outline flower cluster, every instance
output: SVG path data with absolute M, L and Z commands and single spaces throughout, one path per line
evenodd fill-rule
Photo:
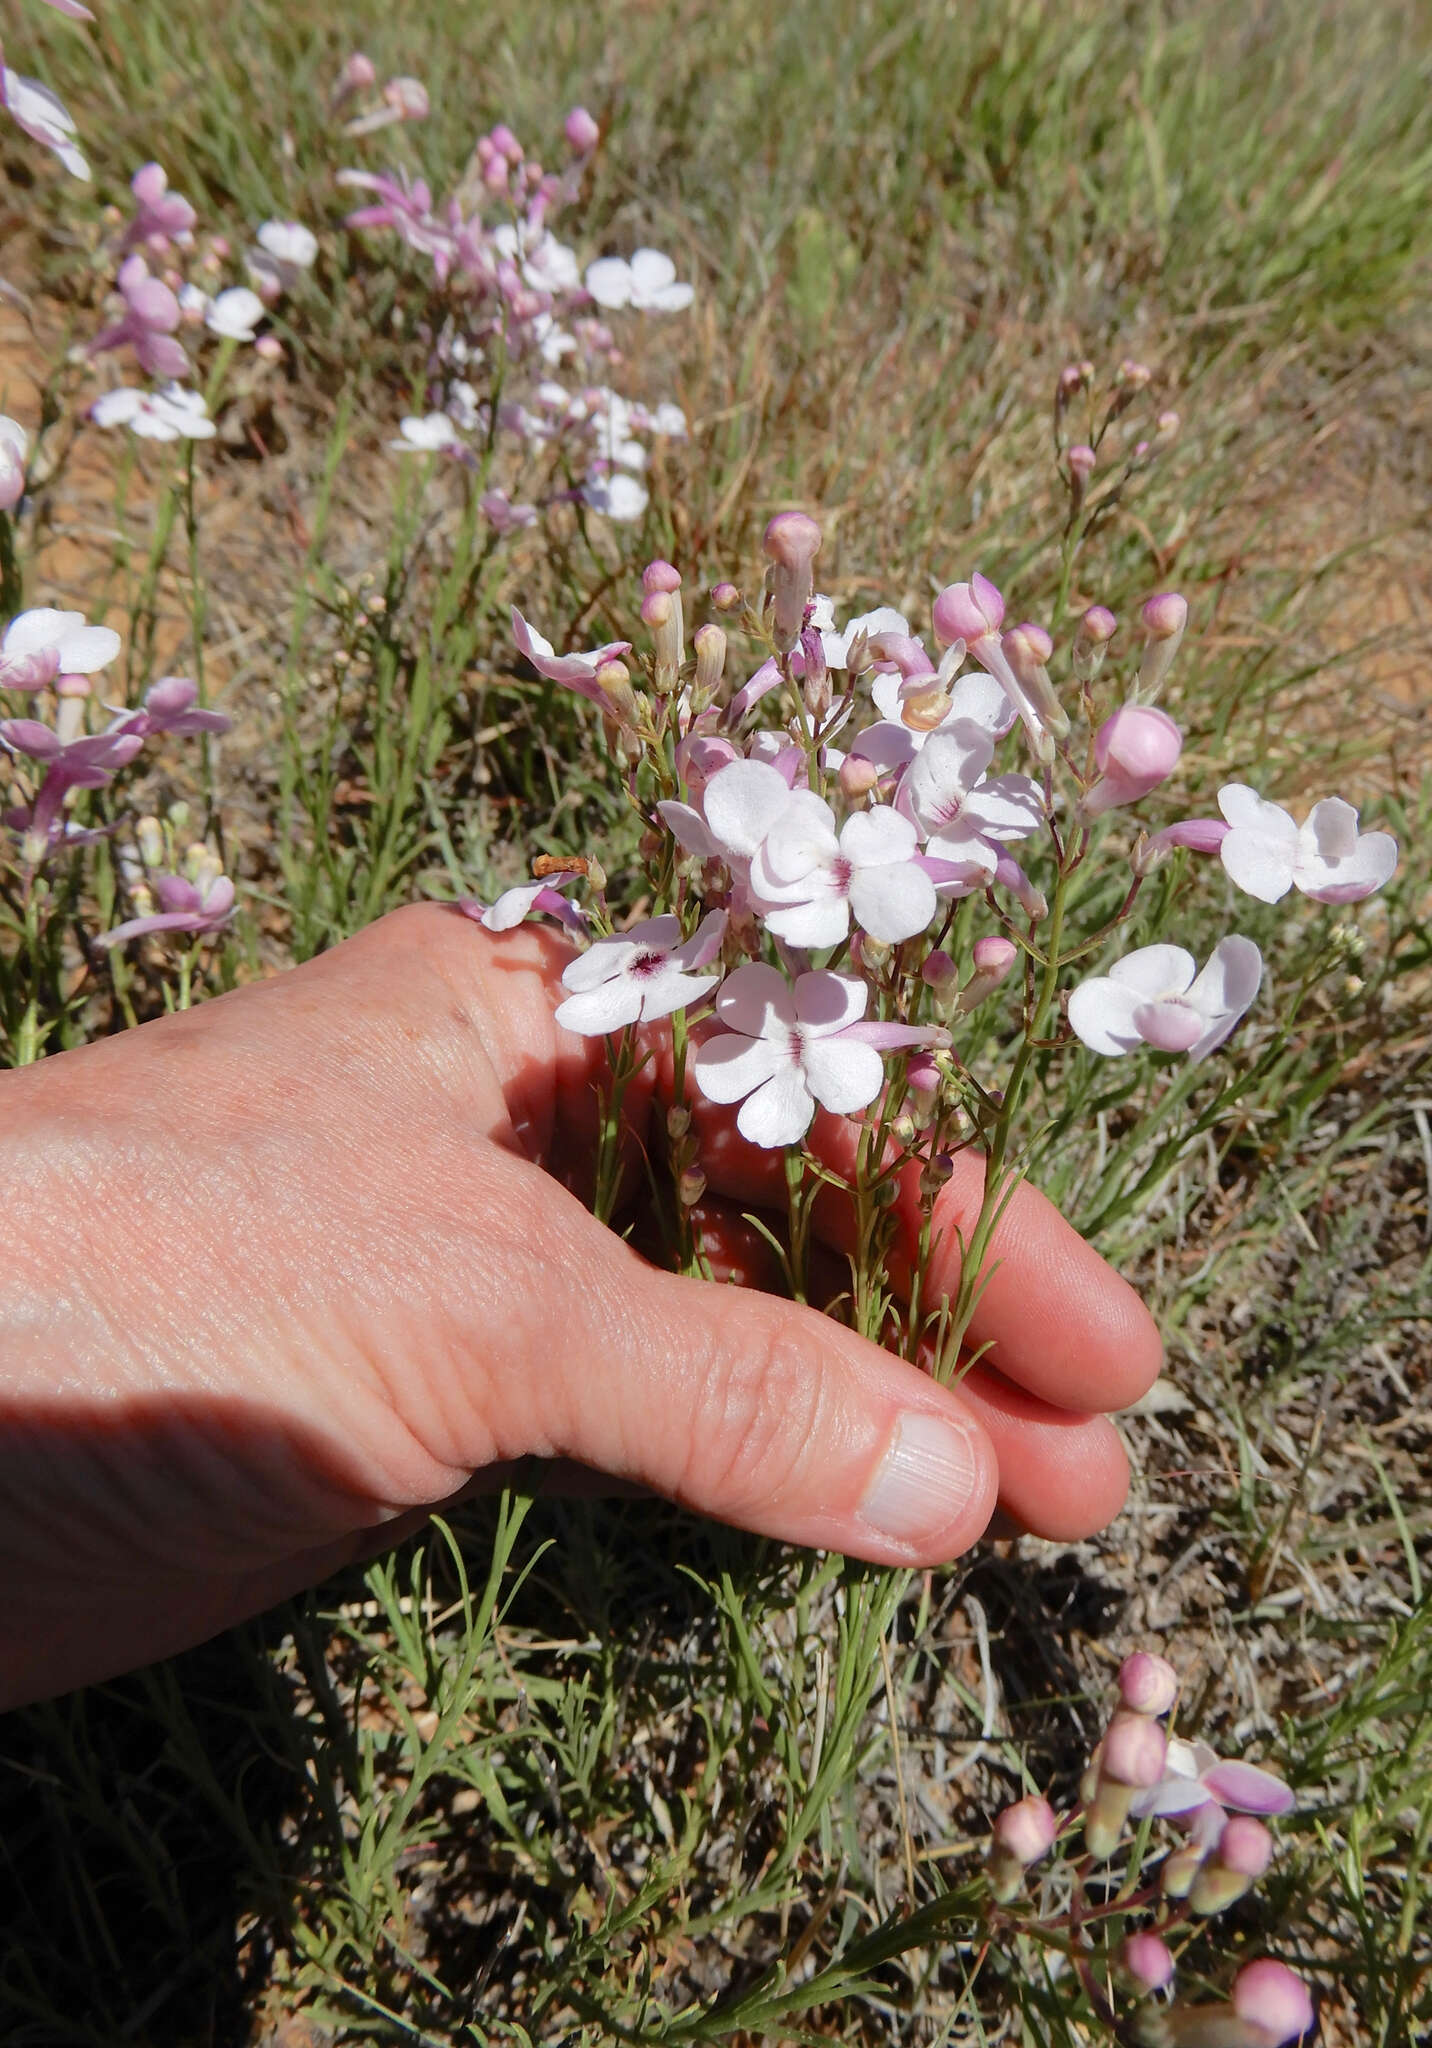
M 120 654 L 120 638 L 110 627 L 87 625 L 82 614 L 43 607 L 18 614 L 0 636 L 0 691 L 28 697 L 32 708 L 52 699 L 51 719 L 15 715 L 0 719 L 0 742 L 20 778 L 2 818 L 14 837 L 20 867 L 30 880 L 60 852 L 112 834 L 118 822 L 80 823 L 73 813 L 78 792 L 104 790 L 138 757 L 148 740 L 160 736 L 220 735 L 230 729 L 229 718 L 200 705 L 198 685 L 189 677 L 164 677 L 151 686 L 136 709 L 102 707 L 106 716 L 95 719 L 94 680 Z M 187 873 L 157 877 L 151 890 L 144 873 L 130 862 L 137 916 L 101 937 L 97 944 L 108 947 L 152 930 L 180 930 L 200 934 L 217 929 L 231 915 L 236 893 L 207 848 L 190 848 Z M 144 871 L 162 864 L 145 853 Z M 163 908 L 152 915 L 154 898 Z
M 407 415 L 391 445 L 398 452 L 447 456 L 482 476 L 481 510 L 501 533 L 532 523 L 542 505 L 576 501 L 619 522 L 639 519 L 649 499 L 644 477 L 651 438 L 685 439 L 688 429 L 684 411 L 670 400 L 649 408 L 614 390 L 609 377 L 623 358 L 606 313 L 672 313 L 688 307 L 694 294 L 665 253 L 649 248 L 593 261 L 583 272 L 576 250 L 553 233 L 551 218 L 576 200 L 600 130 L 580 106 L 569 113 L 563 130 L 572 158 L 561 174 L 543 169 L 505 123 L 480 136 L 467 171 L 450 197 L 438 202 L 424 180 L 349 168 L 339 182 L 368 196 L 345 223 L 359 231 L 389 230 L 430 267 L 435 312 L 427 326 L 429 411 Z M 363 134 L 384 123 L 365 116 L 345 132 Z M 498 459 L 506 482 L 489 483 Z
M 1398 851 L 1387 833 L 1359 833 L 1356 812 L 1336 798 L 1319 803 L 1301 831 L 1284 811 L 1238 783 L 1220 792 L 1223 819 L 1181 818 L 1123 852 L 1129 893 L 1113 925 L 1066 946 L 1082 873 L 1107 823 L 1166 784 L 1182 757 L 1181 728 L 1155 703 L 1187 625 L 1186 601 L 1164 592 L 1143 605 L 1132 669 L 1101 716 L 1117 622 L 1102 606 L 1083 614 L 1068 650 L 1069 684 L 1055 685 L 1053 637 L 1037 623 L 1006 624 L 1003 594 L 978 572 L 935 596 L 927 639 L 888 605 L 838 624 L 832 602 L 814 589 L 821 530 L 805 513 L 779 513 L 765 530 L 767 571 L 760 599 L 749 605 L 730 584 L 712 593 L 716 616 L 687 644 L 682 577 L 663 560 L 646 568 L 641 620 L 651 640 L 638 678 L 630 640 L 563 655 L 517 611 L 515 643 L 541 676 L 599 705 L 647 829 L 657 913 L 634 931 L 611 930 L 603 902 L 593 904 L 589 949 L 570 966 L 560 1021 L 576 1032 L 608 1034 L 679 1013 L 701 1030 L 688 1073 L 709 1101 L 734 1106 L 741 1134 L 766 1148 L 797 1145 L 820 1107 L 846 1114 L 871 1108 L 887 1086 L 887 1055 L 917 1056 L 895 1091 L 926 1155 L 950 1143 L 958 1106 L 980 1101 L 951 1029 L 1023 962 L 1025 1034 L 1032 1046 L 1076 1040 L 1109 1059 L 1143 1048 L 1200 1062 L 1224 1044 L 1258 997 L 1264 963 L 1252 938 L 1229 931 L 1202 966 L 1179 944 L 1141 945 L 1065 988 L 1066 961 L 1091 958 L 1133 914 L 1144 880 L 1177 848 L 1220 859 L 1231 882 L 1268 901 L 1293 885 L 1325 902 L 1357 901 L 1390 876 Z M 745 678 L 728 678 L 730 618 L 765 648 Z M 1040 844 L 1055 887 L 1040 888 L 1018 858 L 1027 842 Z M 981 934 L 960 907 L 974 897 L 993 928 Z M 948 950 L 957 928 L 969 949 L 963 963 Z
M 1120 1702 L 1088 1765 L 1077 1812 L 1061 1819 L 1043 1797 L 1029 1794 L 997 1814 L 987 1860 L 991 1921 L 1037 1947 L 1045 1933 L 1061 1956 L 1071 1956 L 1092 2009 L 1123 2037 L 1160 2048 L 1218 2043 L 1220 2048 L 1281 2048 L 1310 2031 L 1314 2015 L 1308 1988 L 1288 1967 L 1268 1957 L 1240 1970 L 1227 2005 L 1185 2004 L 1174 1995 L 1179 1953 L 1205 1923 L 1249 1893 L 1271 1864 L 1275 1845 L 1266 1820 L 1291 1812 L 1294 1796 L 1281 1778 L 1240 1760 L 1220 1760 L 1208 1746 L 1169 1736 L 1161 1722 L 1177 1702 L 1177 1676 L 1164 1658 L 1137 1651 L 1119 1669 Z M 1167 1822 L 1167 1838 L 1140 1839 L 1138 1862 L 1116 1889 L 1105 1881 L 1111 1860 L 1132 1849 L 1129 1823 Z M 1038 1901 L 1028 1900 L 1029 1882 L 1053 1851 L 1060 1861 L 1042 1874 Z

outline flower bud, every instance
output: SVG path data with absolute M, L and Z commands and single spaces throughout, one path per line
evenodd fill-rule
M 1103 1862 L 1115 1852 L 1135 1794 L 1158 1783 L 1165 1767 L 1167 1740 L 1157 1721 L 1124 1710 L 1115 1715 L 1100 1744 L 1096 1792 L 1084 1816 L 1085 1844 L 1091 1855 Z
M 867 639 L 868 653 L 872 664 L 888 669 L 893 666 L 906 681 L 934 675 L 928 655 L 918 640 L 910 635 L 891 630 L 877 633 Z
M 624 663 L 617 658 L 599 664 L 594 678 L 610 704 L 612 714 L 621 725 L 635 730 L 637 723 L 637 708 L 629 671 Z
M 939 1067 L 929 1053 L 917 1050 L 907 1060 L 905 1069 L 906 1101 L 913 1123 L 918 1127 L 923 1127 L 932 1121 L 938 1107 L 943 1081 Z
M 570 147 L 579 154 L 586 154 L 595 149 L 600 139 L 600 129 L 594 117 L 583 107 L 579 105 L 570 110 L 564 122 L 564 135 Z
M 1175 847 L 1205 854 L 1216 852 L 1230 828 L 1223 820 L 1210 818 L 1192 818 L 1169 825 L 1148 839 L 1141 838 L 1132 858 L 1133 871 L 1140 876 L 1148 875 Z
M 1172 773 L 1182 753 L 1182 733 L 1174 721 L 1154 706 L 1131 703 L 1114 712 L 1101 727 L 1095 739 L 1095 760 L 1102 774 L 1085 794 L 1078 807 L 1083 818 L 1095 818 L 1113 808 L 1141 800 Z
M 850 754 L 842 761 L 838 774 L 841 792 L 849 803 L 858 803 L 878 784 L 880 770 L 875 763 L 861 756 Z
M 1028 917 L 1036 923 L 1048 915 L 1048 902 L 1043 892 L 1034 885 L 1014 856 L 998 848 L 995 883 L 1011 891 Z
M 1181 426 L 1181 419 L 1177 410 L 1167 409 L 1158 415 L 1154 440 L 1154 446 L 1159 448 L 1166 447 L 1176 438 Z
M 672 593 L 681 590 L 682 579 L 679 571 L 668 561 L 658 558 L 649 563 L 643 571 L 642 583 L 644 593 L 649 594 L 656 592 Z
M 1191 1911 L 1205 1917 L 1219 1913 L 1242 1897 L 1265 1872 L 1273 1854 L 1273 1839 L 1267 1827 L 1250 1815 L 1234 1815 L 1225 1823 L 1213 1852 L 1199 1867 L 1188 1894 Z
M 815 626 L 803 626 L 799 636 L 799 644 L 804 663 L 803 696 L 807 714 L 813 729 L 826 716 L 832 700 L 832 691 L 822 635 Z
M 1009 673 L 1001 677 L 1041 761 L 1053 759 L 1054 741 L 1068 736 L 1069 720 L 1057 698 L 1046 665 L 1053 652 L 1053 640 L 1040 626 L 1027 622 L 1003 634 L 1000 645 Z
M 691 1126 L 692 1118 L 690 1109 L 684 1104 L 673 1104 L 668 1110 L 666 1116 L 666 1126 L 669 1138 L 677 1142 L 687 1134 Z
M 165 844 L 163 828 L 159 819 L 150 813 L 139 817 L 135 827 L 135 836 L 141 859 L 147 868 L 161 868 L 165 860 Z
M 679 590 L 654 589 L 644 598 L 641 608 L 642 621 L 652 633 L 654 646 L 654 687 L 659 695 L 668 695 L 675 688 L 684 651 L 682 607 Z
M 712 588 L 710 595 L 714 608 L 720 612 L 729 613 L 738 610 L 743 602 L 741 594 L 736 585 L 729 581 L 721 581 Z
M 969 1014 L 993 992 L 1007 976 L 1018 956 L 1018 947 L 1004 935 L 984 935 L 975 942 L 972 952 L 974 971 L 960 993 L 957 1005 L 958 1014 Z
M 1086 444 L 1076 444 L 1067 451 L 1071 505 L 1075 515 L 1082 507 L 1086 497 L 1089 480 L 1097 465 L 1097 455 L 1093 447 Z
M 369 90 L 377 83 L 377 72 L 372 60 L 363 51 L 354 51 L 345 61 L 338 75 L 333 94 L 333 103 L 337 105 L 358 93 Z
M 980 642 L 997 635 L 1002 624 L 1005 608 L 1001 593 L 988 579 L 976 572 L 969 582 L 951 584 L 940 591 L 932 606 L 931 623 L 937 646 L 943 650 L 959 639 L 972 648 Z
M 1008 1903 L 1019 1893 L 1025 1869 L 1049 1852 L 1057 1834 L 1058 1820 L 1048 1801 L 1038 1795 L 1030 1795 L 1002 1810 L 993 1823 L 987 1870 L 992 1894 L 999 1903 Z
M 1143 1931 L 1129 1936 L 1123 1946 L 1121 1958 L 1125 1970 L 1147 1995 L 1165 1988 L 1173 1979 L 1175 1968 L 1172 1954 L 1162 1939 L 1152 1931 Z
M 1176 593 L 1164 593 L 1149 599 L 1142 608 L 1141 616 L 1146 638 L 1135 695 L 1141 701 L 1152 702 L 1161 688 L 1176 655 L 1186 627 L 1188 610 L 1186 599 Z
M 1233 2007 L 1242 2019 L 1261 2028 L 1271 2048 L 1281 2048 L 1281 2044 L 1297 2039 L 1312 2030 L 1315 2016 L 1311 1997 L 1304 1982 L 1288 1967 L 1269 1957 L 1245 1966 L 1234 1982 Z
M 718 625 L 708 622 L 696 631 L 693 642 L 696 659 L 694 688 L 701 707 L 717 697 L 722 683 L 728 643 L 726 633 Z
M 1082 682 L 1092 681 L 1102 665 L 1106 649 L 1116 630 L 1117 622 L 1112 612 L 1105 607 L 1096 605 L 1089 608 L 1081 619 L 1073 645 L 1072 662 L 1075 677 Z
M 678 1199 L 683 1207 L 690 1208 L 701 1200 L 707 1188 L 707 1178 L 704 1172 L 695 1167 L 687 1167 L 678 1176 L 677 1187 Z
M 388 80 L 382 90 L 382 101 L 404 121 L 426 120 L 430 110 L 429 95 L 421 81 L 412 77 L 400 76 Z
M 1119 385 L 1136 390 L 1146 388 L 1152 378 L 1152 372 L 1148 366 L 1136 360 L 1125 358 L 1119 365 L 1117 374 Z
M 796 510 L 775 515 L 768 523 L 763 538 L 763 552 L 771 565 L 775 636 L 780 647 L 785 651 L 793 645 L 803 625 L 805 610 L 814 591 L 813 562 L 822 542 L 821 529 L 809 515 Z
M 1161 1865 L 1159 1875 L 1160 1887 L 1165 1897 L 1179 1900 L 1186 1898 L 1206 1857 L 1206 1847 L 1195 1838 L 1169 1854 Z
M 954 961 L 947 951 L 934 948 L 921 966 L 921 977 L 938 997 L 953 996 L 958 984 L 958 971 Z
M 1124 1706 L 1134 1712 L 1157 1717 L 1169 1711 L 1177 1698 L 1178 1682 L 1174 1668 L 1164 1659 L 1151 1653 L 1140 1651 L 1132 1654 L 1121 1664 L 1118 1675 L 1120 1696 Z

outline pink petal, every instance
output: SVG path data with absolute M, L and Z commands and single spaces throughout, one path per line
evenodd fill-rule
M 1295 1804 L 1295 1795 L 1285 1781 L 1271 1773 L 1237 1760 L 1217 1762 L 1203 1772 L 1203 1783 L 1221 1805 L 1256 1814 L 1277 1815 L 1291 1811 Z

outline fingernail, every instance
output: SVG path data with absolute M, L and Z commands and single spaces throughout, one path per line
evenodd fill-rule
M 913 1543 L 936 1536 L 954 1521 L 971 1500 L 979 1481 L 980 1463 L 973 1440 L 967 1432 L 926 1411 L 908 1411 L 902 1415 L 894 1437 L 859 1510 L 861 1519 L 893 1540 Z

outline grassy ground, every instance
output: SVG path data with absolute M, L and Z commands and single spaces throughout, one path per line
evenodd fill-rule
M 605 540 L 572 529 L 490 559 L 452 501 L 381 452 L 412 391 L 412 355 L 390 318 L 412 275 L 370 257 L 347 285 L 335 260 L 292 317 L 292 369 L 205 472 L 198 571 L 181 535 L 148 575 L 165 462 L 119 458 L 85 437 L 51 492 L 37 591 L 133 620 L 140 658 L 182 665 L 201 638 L 211 684 L 239 721 L 213 790 L 250 905 L 225 971 L 238 977 L 319 948 L 409 896 L 515 879 L 530 848 L 596 850 L 620 869 L 621 807 L 585 714 L 514 677 L 501 608 L 519 595 L 554 637 L 621 621 L 641 561 L 665 551 L 701 577 L 750 565 L 764 518 L 788 501 L 819 509 L 836 593 L 915 604 L 976 564 L 1046 617 L 1060 576 L 1047 399 L 1063 360 L 1141 356 L 1184 423 L 1174 451 L 1078 563 L 1074 595 L 1116 607 L 1175 581 L 1194 609 L 1178 692 L 1188 785 L 1207 798 L 1230 768 L 1286 793 L 1341 790 L 1397 829 L 1408 855 L 1396 886 L 1363 916 L 1248 922 L 1286 989 L 1329 947 L 1342 962 L 1241 1090 L 1138 1105 L 1090 1061 L 1053 1116 L 1044 1184 L 1147 1290 L 1169 1338 L 1169 1374 L 1128 1428 L 1137 1474 L 1128 1511 L 1104 1537 L 1070 1549 L 1006 1542 L 909 1588 L 889 1633 L 887 1685 L 842 1704 L 839 1624 L 853 1575 L 638 1503 L 490 1508 L 175 1664 L 18 1716 L 0 1726 L 0 2016 L 16 2044 L 673 2039 L 1064 2040 L 957 1932 L 858 1969 L 859 1939 L 966 1873 L 987 1813 L 1028 1777 L 1070 1796 L 1117 1658 L 1134 1643 L 1164 1643 L 1186 1678 L 1187 1724 L 1224 1749 L 1271 1759 L 1307 1792 L 1270 1892 L 1233 1918 L 1239 1947 L 1272 1939 L 1318 1981 L 1326 2041 L 1413 2044 L 1431 2024 L 1432 1685 L 1427 866 L 1415 842 L 1432 768 L 1426 664 L 1432 25 L 1417 5 L 1174 4 L 757 4 L 337 7 L 110 4 L 92 38 L 32 8 L 5 31 L 9 62 L 52 79 L 77 113 L 107 197 L 150 154 L 236 234 L 272 213 L 337 222 L 324 92 L 351 44 L 430 82 L 434 118 L 393 145 L 442 190 L 494 118 L 550 149 L 566 105 L 585 99 L 608 131 L 585 218 L 592 253 L 651 234 L 701 286 L 692 316 L 659 331 L 640 376 L 687 405 L 694 437 L 658 467 L 645 529 Z M 4 336 L 0 396 L 20 397 L 96 296 L 80 200 L 4 130 L 6 274 L 32 301 Z

